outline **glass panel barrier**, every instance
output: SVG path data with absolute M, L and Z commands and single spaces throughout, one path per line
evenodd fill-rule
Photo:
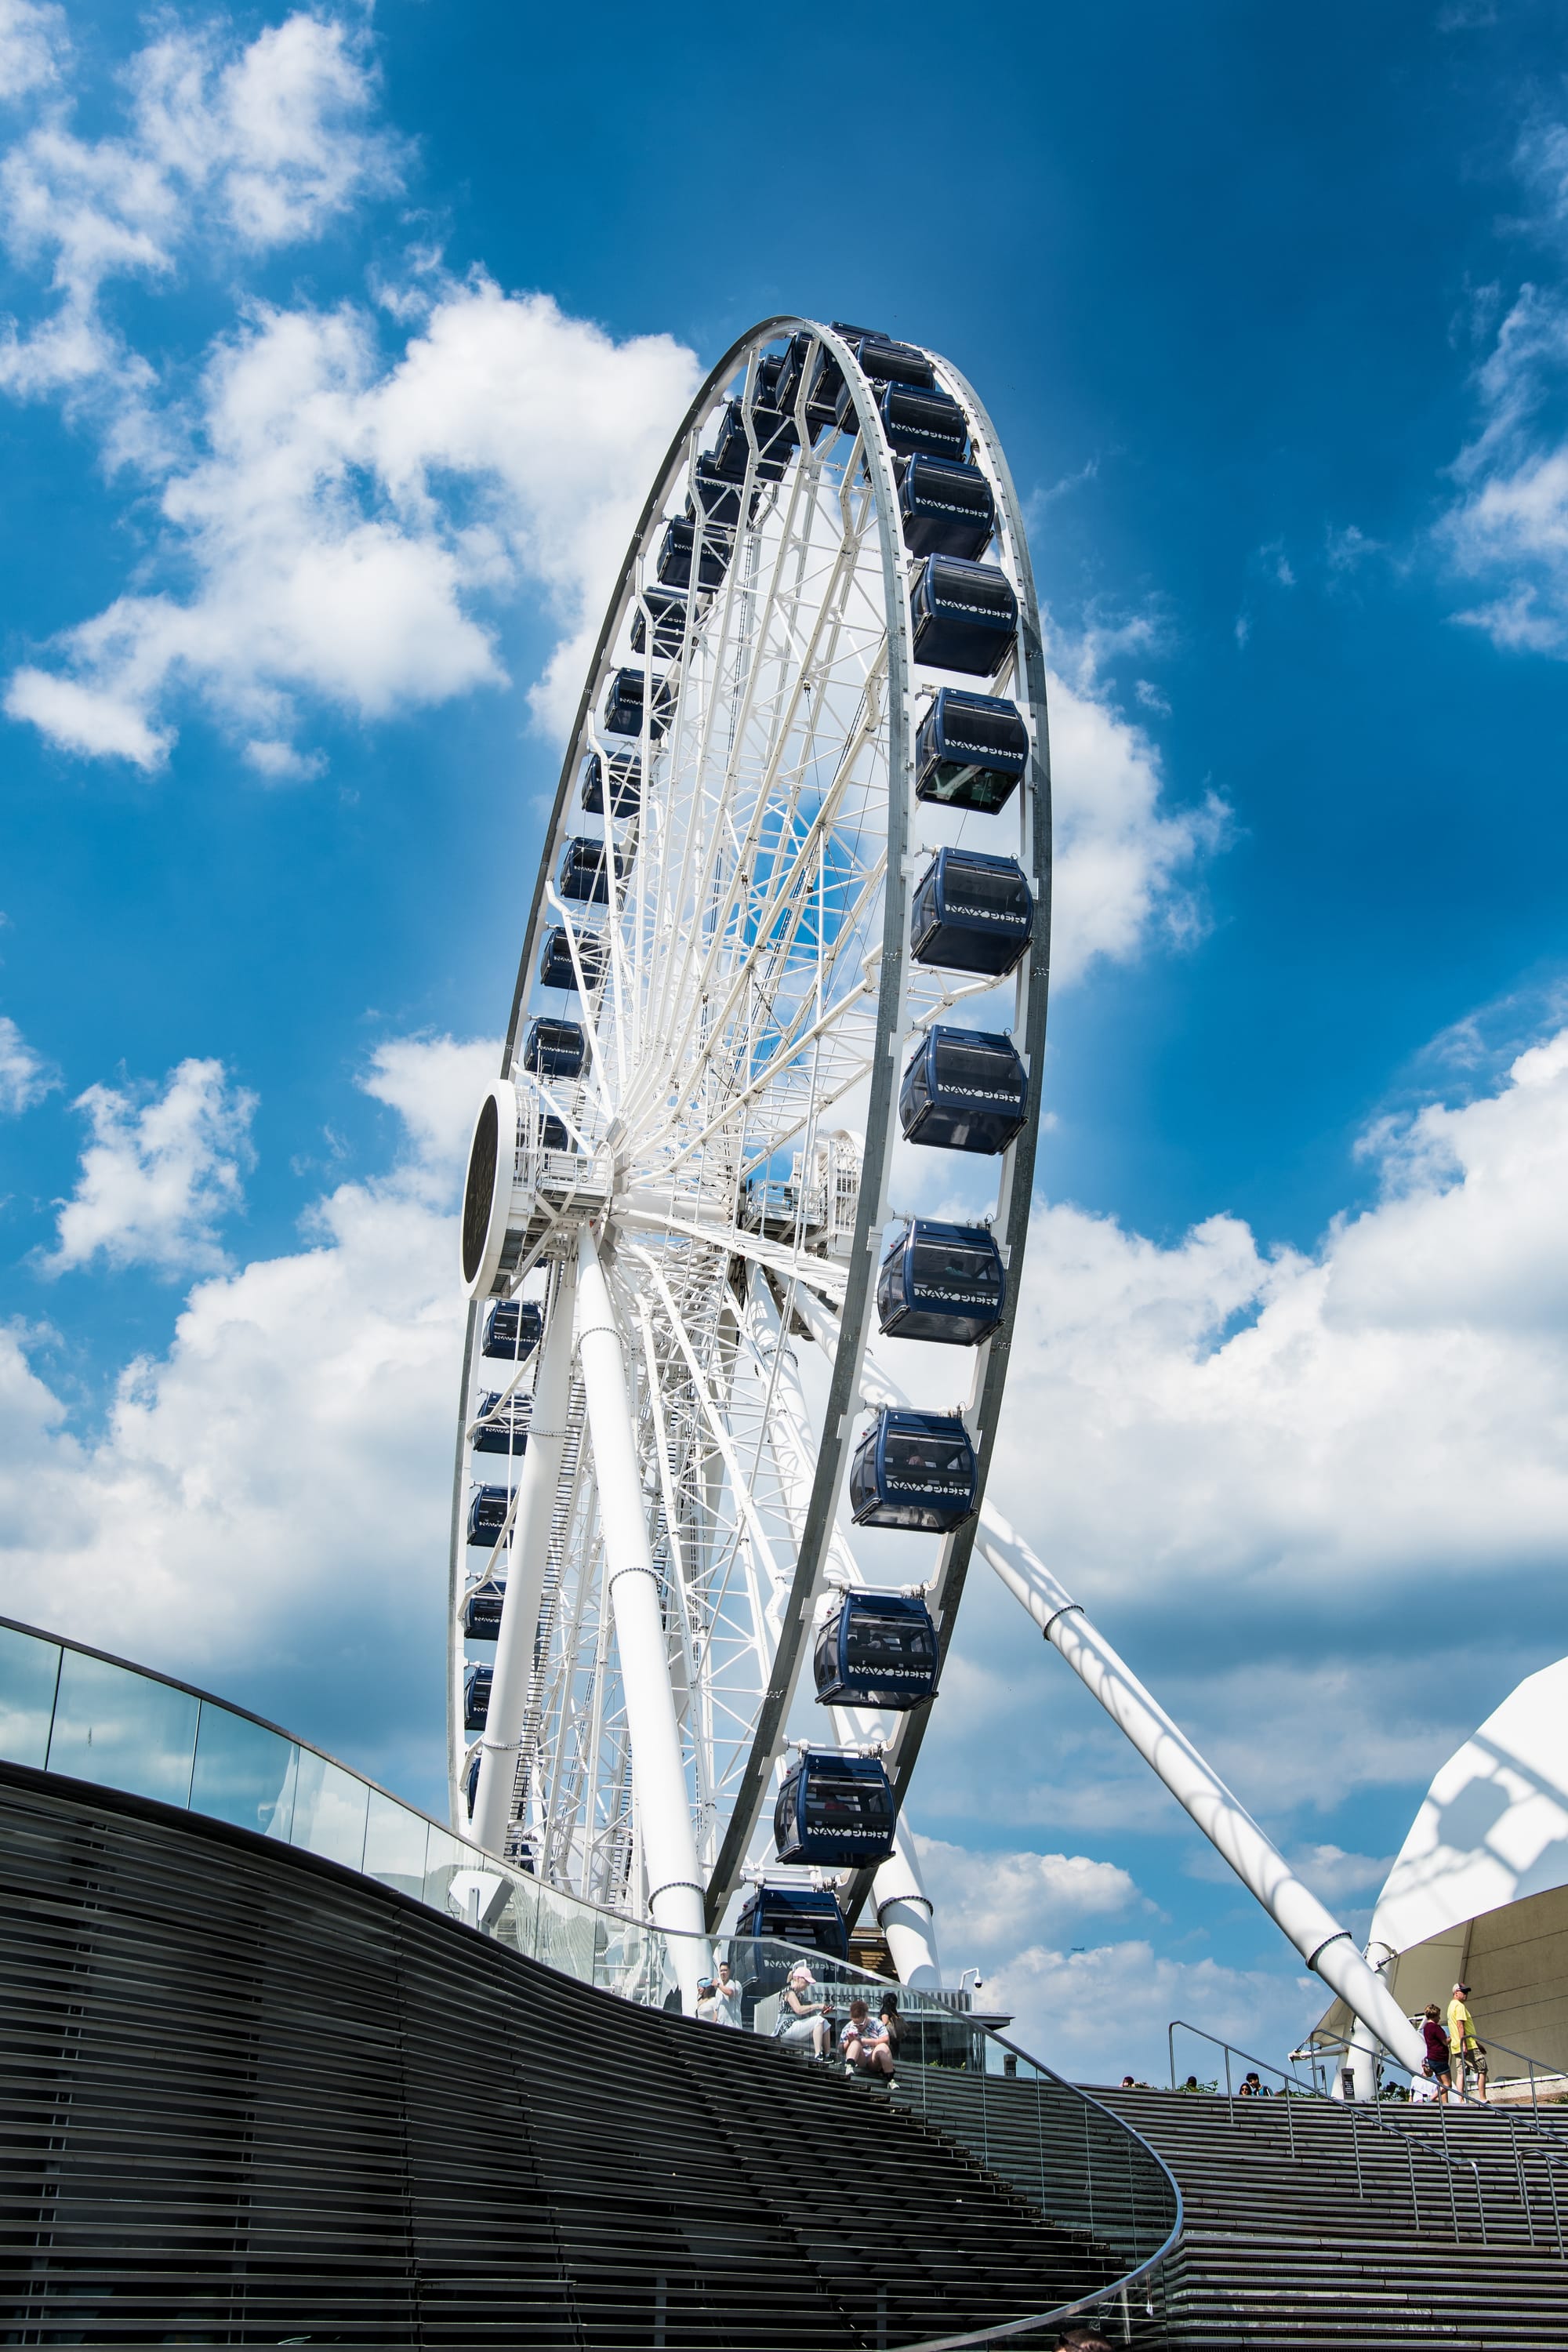
M 199 1706 L 196 1696 L 103 1659 L 67 1647 L 63 1655 L 47 1759 L 47 1769 L 184 1808 L 189 1803 Z
M 443 1913 L 448 1913 L 448 1895 L 454 1880 L 462 1865 L 463 1850 L 459 1840 L 433 1823 L 428 1832 L 423 1897 L 427 1906 Z
M 311 1749 L 300 1749 L 290 1843 L 297 1847 L 359 1871 L 364 1864 L 369 1784 Z
M 192 1810 L 286 1843 L 291 1833 L 299 1748 L 295 1743 L 245 1717 L 206 1700 L 201 1702 L 194 1771 L 188 1801 Z
M 0 1758 L 41 1770 L 46 1766 L 61 1656 L 60 1645 L 18 1629 L 0 1626 Z
M 423 1901 L 430 1826 L 426 1819 L 382 1792 L 370 1790 L 363 1866 L 366 1874 L 417 1900 Z

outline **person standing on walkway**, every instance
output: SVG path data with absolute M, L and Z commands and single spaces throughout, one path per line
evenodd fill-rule
M 1446 2102 L 1452 2089 L 1448 2032 L 1442 2021 L 1442 2014 L 1436 2002 L 1426 2004 L 1421 2030 L 1426 2053 L 1424 2072 L 1434 2086 L 1433 2095 Z
M 1447 2023 L 1450 2067 L 1454 2088 L 1462 2102 L 1466 2093 L 1467 2067 L 1479 2071 L 1474 2021 L 1468 2006 L 1469 1986 L 1456 1982 L 1447 2010 Z

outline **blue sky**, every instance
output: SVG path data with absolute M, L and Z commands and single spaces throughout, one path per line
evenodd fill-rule
M 435 1802 L 454 1316 L 446 1222 L 468 1107 L 504 1012 L 561 723 L 631 517 L 684 397 L 735 332 L 778 308 L 868 320 L 950 352 L 992 407 L 1026 499 L 1055 661 L 1065 872 L 1039 1228 L 1001 1497 L 1334 1901 L 1361 1916 L 1434 1768 L 1521 1674 L 1563 1652 L 1567 1124 L 1563 743 L 1568 708 L 1568 53 L 1547 5 L 1247 7 L 991 8 L 955 48 L 947 12 L 858 6 L 800 60 L 784 26 L 490 6 L 142 11 L 0 0 L 3 575 L 0 1027 L 0 1598 L 5 1607 L 210 1681 Z M 1269 1927 L 1229 1890 L 1057 1664 L 1021 1643 L 1003 1595 L 973 1589 L 915 1809 L 952 1916 L 953 1959 L 984 1961 L 1064 2056 L 1149 2068 L 1167 2014 L 1199 2014 L 1277 2045 L 1313 2008 Z

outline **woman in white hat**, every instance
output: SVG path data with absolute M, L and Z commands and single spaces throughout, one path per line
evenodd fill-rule
M 791 2044 L 810 2044 L 815 2057 L 821 2058 L 824 2054 L 827 2026 L 826 2004 L 807 1964 L 802 1960 L 792 1969 L 781 2001 L 774 2038 Z

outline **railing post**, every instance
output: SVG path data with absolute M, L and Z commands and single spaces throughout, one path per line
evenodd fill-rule
M 1168 2063 L 1170 2089 L 1173 2092 L 1175 2088 L 1173 2045 L 1175 2021 L 1168 2021 Z

